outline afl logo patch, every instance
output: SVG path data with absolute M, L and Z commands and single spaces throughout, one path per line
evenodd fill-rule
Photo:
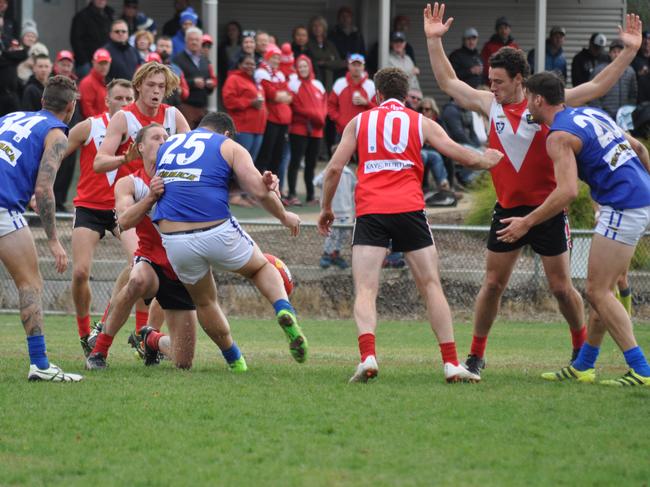
M 505 123 L 503 122 L 495 122 L 495 127 L 498 134 L 501 134 L 503 131 L 505 127 Z

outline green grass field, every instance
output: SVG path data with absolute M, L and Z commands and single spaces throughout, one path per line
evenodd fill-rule
M 113 485 L 146 486 L 422 486 L 427 485 L 542 486 L 647 486 L 650 482 L 649 389 L 614 389 L 593 385 L 545 383 L 538 374 L 565 364 L 569 353 L 569 335 L 564 325 L 537 323 L 497 323 L 488 345 L 488 365 L 481 384 L 444 384 L 437 345 L 429 328 L 422 322 L 381 323 L 377 342 L 380 376 L 373 385 L 346 384 L 358 360 L 353 322 L 307 321 L 302 324 L 311 342 L 310 361 L 303 366 L 292 362 L 280 328 L 270 321 L 232 320 L 234 334 L 248 360 L 249 373 L 232 376 L 212 344 L 201 334 L 193 371 L 176 371 L 169 362 L 148 370 L 132 358 L 123 332 L 115 341 L 108 371 L 89 373 L 81 384 L 27 383 L 28 360 L 22 327 L 16 315 L 0 315 L 0 485 L 36 486 Z M 83 365 L 73 317 L 48 317 L 46 327 L 50 359 L 68 371 L 81 371 Z M 622 358 L 611 341 L 607 341 L 600 356 L 600 377 L 615 377 L 626 370 Z M 471 326 L 457 325 L 458 350 L 464 356 L 470 342 Z M 650 326 L 641 325 L 636 328 L 640 343 L 650 350 Z

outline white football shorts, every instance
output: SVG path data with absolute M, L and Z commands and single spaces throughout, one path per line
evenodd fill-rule
M 600 207 L 600 214 L 595 228 L 595 232 L 609 239 L 629 245 L 636 245 L 647 229 L 650 223 L 650 206 L 638 208 L 617 210 L 609 206 L 604 205 Z
M 0 237 L 4 236 L 15 231 L 28 226 L 26 221 L 21 213 L 16 211 L 0 208 Z
M 254 248 L 254 241 L 240 226 L 235 217 L 231 217 L 217 226 L 208 230 L 189 233 L 167 234 L 161 233 L 162 241 L 171 264 L 181 283 L 194 284 L 204 277 L 211 267 L 219 270 L 234 271 L 243 267 L 251 258 Z

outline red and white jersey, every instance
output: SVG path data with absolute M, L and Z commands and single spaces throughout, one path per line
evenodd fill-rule
M 389 99 L 376 108 L 357 115 L 356 120 L 357 151 L 358 157 L 357 184 L 355 194 L 356 215 L 375 214 L 394 214 L 422 210 L 424 206 L 422 182 L 424 172 L 421 154 L 423 144 L 422 115 L 405 107 L 404 104 L 395 99 Z
M 168 277 L 176 280 L 178 279 L 167 257 L 166 251 L 163 246 L 160 234 L 152 222 L 149 213 L 136 225 L 136 233 L 138 237 L 138 246 L 134 254 L 136 256 L 142 256 L 160 266 Z M 143 167 L 132 174 L 128 176 L 132 178 L 134 185 L 134 198 L 135 202 L 141 201 L 149 194 L 149 184 L 151 179 L 146 173 Z
M 80 151 L 80 175 L 77 187 L 77 195 L 73 201 L 74 206 L 102 210 L 111 210 L 115 208 L 114 184 L 117 179 L 117 169 L 104 173 L 95 172 L 93 165 L 98 149 L 104 139 L 110 116 L 107 112 L 102 115 L 90 118 L 91 126 L 90 132 Z
M 518 206 L 540 206 L 556 186 L 553 163 L 546 150 L 546 140 L 549 130 L 547 126 L 533 122 L 527 106 L 527 100 L 518 103 L 503 105 L 493 101 L 490 112 L 489 147 L 500 150 L 504 155 L 503 159 L 491 170 L 492 178 L 499 204 L 506 209 Z
M 135 102 L 122 108 L 127 124 L 127 131 L 128 137 L 118 148 L 116 155 L 124 154 L 135 139 L 140 129 L 152 123 L 157 123 L 163 126 L 169 135 L 173 135 L 177 133 L 176 120 L 177 109 L 171 105 L 161 104 L 156 115 L 151 118 L 141 113 Z M 120 177 L 133 173 L 144 167 L 140 158 L 120 167 Z

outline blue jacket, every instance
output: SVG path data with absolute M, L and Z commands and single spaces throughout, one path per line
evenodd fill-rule
M 545 71 L 553 71 L 561 75 L 566 82 L 567 76 L 567 62 L 561 47 L 556 54 L 552 54 L 551 51 L 548 39 L 546 42 Z M 535 48 L 528 52 L 528 62 L 530 66 L 531 73 L 534 73 L 535 61 Z

